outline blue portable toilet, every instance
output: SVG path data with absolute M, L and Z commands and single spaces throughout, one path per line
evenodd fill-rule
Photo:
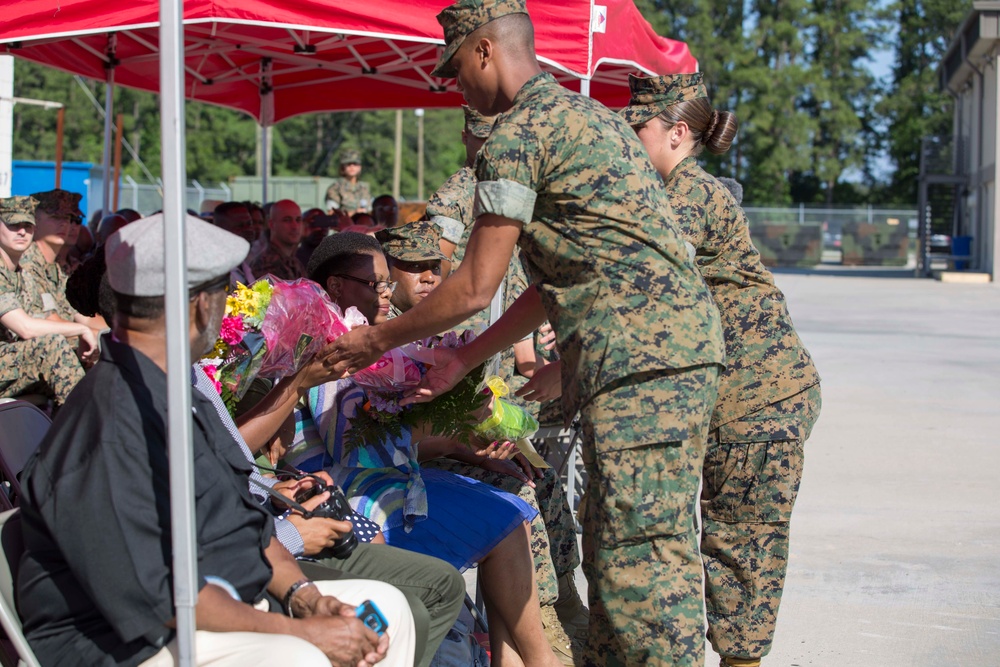
M 47 191 L 55 188 L 55 162 L 49 161 L 13 160 L 12 165 L 13 169 L 11 195 L 29 195 L 34 193 Z M 80 203 L 80 209 L 88 213 L 88 191 L 91 163 L 77 162 L 62 162 L 61 189 L 81 194 L 83 198 Z

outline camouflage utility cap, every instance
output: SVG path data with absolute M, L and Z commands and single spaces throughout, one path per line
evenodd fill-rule
M 75 193 L 60 189 L 55 189 L 45 192 L 35 193 L 31 196 L 38 201 L 37 211 L 42 211 L 54 217 L 67 216 L 73 218 L 83 217 L 83 213 L 78 206 L 82 198 L 81 194 Z
M 398 260 L 408 262 L 420 262 L 434 260 L 445 260 L 446 258 L 439 248 L 440 235 L 438 226 L 426 220 L 418 220 L 401 226 L 383 229 L 375 234 L 376 238 L 382 245 L 383 252 L 387 255 Z
M 432 74 L 434 76 L 451 78 L 457 75 L 450 65 L 450 61 L 464 42 L 465 38 L 479 28 L 496 19 L 511 14 L 527 14 L 524 0 L 459 0 L 436 15 L 437 20 L 444 30 L 445 48 Z
M 629 105 L 619 112 L 627 123 L 633 127 L 646 123 L 668 107 L 677 103 L 707 97 L 707 93 L 701 72 L 691 74 L 679 74 L 654 77 L 639 77 L 629 74 L 629 84 L 631 96 Z
M 475 137 L 480 139 L 484 139 L 488 138 L 494 124 L 495 116 L 485 116 L 481 114 L 467 105 L 462 106 L 465 116 L 465 129 Z
M 38 204 L 37 200 L 29 196 L 15 196 L 0 199 L 0 221 L 8 225 L 14 225 L 24 223 L 35 224 L 34 212 Z
M 349 149 L 342 151 L 339 164 L 343 165 L 356 164 L 361 164 L 361 156 L 359 150 Z

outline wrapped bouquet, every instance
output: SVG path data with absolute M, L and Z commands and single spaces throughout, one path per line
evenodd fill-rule
M 404 427 L 422 426 L 427 434 L 454 437 L 467 443 L 476 435 L 491 440 L 516 440 L 531 436 L 538 428 L 537 422 L 519 407 L 499 398 L 508 392 L 506 385 L 499 377 L 484 378 L 485 364 L 474 369 L 451 390 L 429 402 L 400 406 L 399 402 L 406 390 L 418 386 L 429 367 L 434 365 L 435 350 L 442 348 L 456 349 L 472 341 L 476 336 L 470 329 L 459 335 L 453 332 L 421 340 L 388 352 L 373 365 L 353 375 L 355 382 L 364 389 L 367 401 L 361 414 L 353 420 L 345 436 L 345 444 L 350 448 L 369 442 L 385 442 L 400 436 Z M 492 400 L 490 415 L 481 423 L 473 416 Z
M 238 284 L 234 292 L 228 296 L 219 336 L 213 349 L 203 360 L 203 369 L 216 386 L 231 414 L 255 377 L 276 378 L 293 374 L 312 358 L 320 349 L 365 319 L 353 307 L 344 315 L 318 284 L 306 280 L 284 281 L 271 277 L 257 281 L 251 286 Z

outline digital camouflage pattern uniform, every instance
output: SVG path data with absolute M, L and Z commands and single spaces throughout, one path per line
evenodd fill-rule
M 699 166 L 694 157 L 686 157 L 665 178 L 665 189 L 685 239 L 696 247 L 696 262 L 719 308 L 725 333 L 727 366 L 720 377 L 719 397 L 712 413 L 701 500 L 703 524 L 701 548 L 705 571 L 708 637 L 722 658 L 757 659 L 767 654 L 770 648 L 787 565 L 790 517 L 802 476 L 803 446 L 820 411 L 819 377 L 809 354 L 793 327 L 784 298 L 751 240 L 746 217 L 728 189 Z M 633 102 L 621 114 L 635 126 L 651 120 L 666 107 L 683 100 L 706 96 L 700 74 L 631 79 Z
M 429 198 L 426 212 L 428 219 L 439 227 L 441 236 L 456 245 L 451 260 L 451 271 L 456 270 L 460 266 L 475 220 L 473 213 L 476 183 L 475 173 L 470 166 L 464 166 L 452 176 Z M 521 259 L 519 250 L 515 249 L 503 285 L 502 309 L 506 310 L 530 285 Z M 526 402 L 512 395 L 529 380 L 516 372 L 514 350 L 510 348 L 500 354 L 497 367 L 511 389 L 509 399 L 538 416 L 538 404 Z M 485 116 L 463 104 L 465 133 L 484 141 L 488 137 L 495 122 L 495 116 Z M 470 317 L 456 329 L 486 330 L 490 323 L 490 309 L 486 308 Z
M 369 183 L 359 180 L 352 184 L 347 178 L 337 177 L 327 190 L 326 195 L 326 204 L 327 210 L 344 210 L 351 214 L 357 211 L 370 212 L 372 200 Z M 340 165 L 355 164 L 361 164 L 360 152 L 356 150 L 345 150 L 340 156 Z
M 553 469 L 545 469 L 543 478 L 535 481 L 536 487 L 532 488 L 516 478 L 509 475 L 490 471 L 451 459 L 434 459 L 420 465 L 445 470 L 477 479 L 520 497 L 537 510 L 538 514 L 531 523 L 531 550 L 535 566 L 539 600 L 542 606 L 554 605 L 558 597 L 558 577 L 567 573 L 572 574 L 580 564 L 574 521 L 560 479 Z M 386 255 L 403 261 L 416 262 L 443 259 L 439 246 L 439 231 L 436 225 L 427 221 L 417 221 L 403 226 L 378 231 L 376 235 Z M 394 304 L 390 304 L 390 318 L 402 314 Z
M 474 221 L 472 214 L 476 182 L 475 173 L 471 166 L 465 165 L 445 181 L 429 198 L 426 209 L 426 217 L 441 228 L 441 236 L 457 246 L 452 258 L 452 271 L 456 269 L 464 253 L 465 241 Z
M 32 313 L 39 312 L 46 314 L 54 313 L 64 320 L 73 321 L 78 312 L 69 304 L 65 294 L 67 277 L 57 261 L 47 262 L 36 241 L 22 255 L 20 265 L 28 277 L 28 287 L 31 292 Z M 83 195 L 59 189 L 32 194 L 39 203 L 37 209 L 55 217 L 82 217 L 83 213 L 78 207 Z
M 661 184 L 634 132 L 604 105 L 562 88 L 550 74 L 538 74 L 525 83 L 497 122 L 476 160 L 477 191 L 474 215 L 494 214 L 524 223 L 518 243 L 555 334 L 562 365 L 564 419 L 582 414 L 584 462 L 590 477 L 582 511 L 585 571 L 589 584 L 590 620 L 585 664 L 701 666 L 704 655 L 701 570 L 694 529 L 694 506 L 704 451 L 707 419 L 716 396 L 718 369 L 723 360 L 722 332 L 715 306 L 673 225 Z M 524 4 L 515 0 L 463 0 L 437 16 L 445 31 L 444 64 L 472 30 L 501 15 L 524 11 Z M 440 64 L 437 74 L 454 74 Z
M 40 393 L 52 399 L 57 407 L 62 405 L 69 393 L 84 376 L 84 371 L 74 351 L 63 335 L 45 335 L 26 340 L 21 339 L 12 331 L 0 324 L 0 398 L 12 398 L 29 393 Z M 30 315 L 41 316 L 39 312 L 30 310 L 34 298 L 25 285 L 28 278 L 20 265 L 11 270 L 7 268 L 4 261 L 0 261 L 0 318 L 19 308 Z M 34 223 L 34 212 L 37 201 L 29 197 L 12 197 L 0 200 L 0 220 L 5 224 Z
M 454 174 L 429 198 L 426 213 L 429 220 L 440 227 L 442 237 L 456 245 L 452 258 L 452 271 L 458 268 L 464 255 L 465 247 L 475 220 L 472 214 L 475 195 L 476 180 L 474 170 L 467 164 Z M 463 104 L 464 122 L 464 130 L 468 135 L 481 140 L 488 139 L 496 117 L 483 115 Z
M 268 274 L 272 274 L 277 278 L 291 281 L 307 276 L 305 268 L 295 254 L 286 257 L 274 243 L 269 243 L 265 251 L 251 262 L 250 267 L 252 273 L 259 279 Z

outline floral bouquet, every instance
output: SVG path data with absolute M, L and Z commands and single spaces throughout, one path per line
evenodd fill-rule
M 340 336 L 364 318 L 352 307 L 345 316 L 318 284 L 305 280 L 286 281 L 270 277 L 256 281 L 251 287 L 239 284 L 228 298 L 219 336 L 213 349 L 203 360 L 205 372 L 215 384 L 231 414 L 255 377 L 278 378 L 295 373 L 329 342 Z
M 418 386 L 429 367 L 434 365 L 435 350 L 442 348 L 455 349 L 472 341 L 476 336 L 470 329 L 458 334 L 452 332 L 418 341 L 390 351 L 368 368 L 353 374 L 353 380 L 364 389 L 368 401 L 345 435 L 345 446 L 352 447 L 371 442 L 386 442 L 401 435 L 404 427 L 424 426 L 430 435 L 444 435 L 468 442 L 476 435 L 493 440 L 515 440 L 529 436 L 537 430 L 538 424 L 520 408 L 498 398 L 499 394 L 507 395 L 507 385 L 498 377 L 490 378 L 491 385 L 484 380 L 485 363 L 474 369 L 451 390 L 429 402 L 400 406 L 399 402 L 405 390 Z M 472 413 L 482 409 L 492 394 L 493 400 L 491 415 L 481 424 L 476 423 Z
M 523 438 L 530 438 L 538 430 L 539 425 L 536 419 L 522 408 L 503 399 L 510 391 L 506 383 L 499 376 L 492 376 L 485 381 L 485 385 L 494 397 L 490 416 L 474 428 L 475 432 L 486 439 L 492 441 L 508 441 L 515 442 Z

